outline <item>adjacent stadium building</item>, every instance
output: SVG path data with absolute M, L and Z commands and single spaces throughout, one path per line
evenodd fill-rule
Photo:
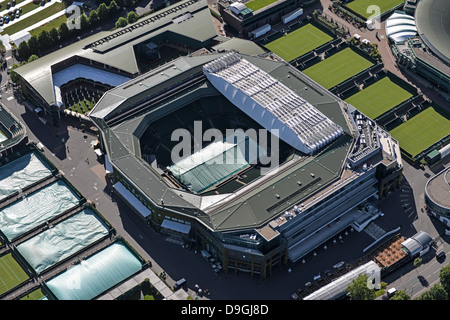
M 226 24 L 226 28 L 236 36 L 249 39 L 255 39 L 265 34 L 271 30 L 271 26 L 280 22 L 287 23 L 303 14 L 303 5 L 307 6 L 317 1 L 315 0 L 306 1 L 298 0 L 285 0 L 263 1 L 259 0 L 241 1 L 232 1 L 222 0 L 217 3 L 219 13 Z
M 450 228 L 450 200 L 449 196 L 450 190 L 450 168 L 445 168 L 427 181 L 425 188 L 425 202 L 427 211 L 437 218 L 448 227 Z
M 403 12 L 399 11 L 394 12 L 386 21 L 386 33 L 390 40 L 392 51 L 399 64 L 403 65 L 429 80 L 434 86 L 448 95 L 450 91 L 450 26 L 448 22 L 448 17 L 450 13 L 450 3 L 445 0 L 429 0 L 427 1 L 418 1 L 415 8 L 414 17 Z
M 223 271 L 246 271 L 264 278 L 271 275 L 273 266 L 297 261 L 350 225 L 360 231 L 377 216 L 355 209 L 358 205 L 373 197 L 382 197 L 400 185 L 402 166 L 399 145 L 391 136 L 372 121 L 285 62 L 270 56 L 253 56 L 228 50 L 221 52 L 200 52 L 178 58 L 107 91 L 88 115 L 99 129 L 106 167 L 113 177 L 115 191 L 129 203 L 143 220 L 157 230 L 196 244 L 199 249 L 209 252 L 223 267 Z

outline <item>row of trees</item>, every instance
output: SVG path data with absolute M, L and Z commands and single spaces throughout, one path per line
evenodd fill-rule
M 97 27 L 102 22 L 112 18 L 120 12 L 120 8 L 115 0 L 112 0 L 108 6 L 104 3 L 100 4 L 96 10 L 91 10 L 88 16 L 84 13 L 75 19 L 68 19 L 67 22 L 63 22 L 58 28 L 54 27 L 49 31 L 45 29 L 41 31 L 38 35 L 34 35 L 27 41 L 20 42 L 17 52 L 20 59 L 25 61 L 28 60 L 31 55 L 41 55 L 41 53 L 47 51 L 48 49 L 57 47 L 64 42 L 88 30 L 88 29 Z
M 440 274 L 440 283 L 436 284 L 428 290 L 423 293 L 414 300 L 448 300 L 450 296 L 450 264 L 441 269 Z M 347 287 L 346 291 L 352 300 L 374 300 L 376 297 L 376 292 L 373 290 L 368 288 L 367 283 L 368 276 L 365 274 L 361 274 Z M 406 292 L 406 290 L 398 290 L 390 300 L 410 300 L 411 298 Z M 420 257 L 419 258 L 414 261 L 414 266 L 417 268 L 421 263 Z

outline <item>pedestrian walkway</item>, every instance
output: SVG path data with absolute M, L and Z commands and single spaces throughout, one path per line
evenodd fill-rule
M 148 278 L 150 282 L 163 296 L 165 300 L 187 300 L 188 294 L 182 289 L 173 292 L 149 267 L 138 274 L 134 276 L 118 286 L 112 289 L 107 293 L 96 299 L 99 300 L 113 300 L 145 281 Z

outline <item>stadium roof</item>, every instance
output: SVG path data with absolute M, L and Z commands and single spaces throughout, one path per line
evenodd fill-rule
M 416 35 L 417 31 L 414 18 L 412 16 L 408 15 L 401 11 L 395 11 L 386 21 L 386 35 L 390 38 L 397 43 L 402 43 L 407 40 L 407 39 Z
M 53 67 L 59 63 L 74 57 L 85 58 L 85 61 L 94 61 L 103 65 L 107 65 L 128 76 L 137 75 L 139 70 L 134 51 L 134 46 L 159 35 L 177 34 L 201 45 L 205 42 L 217 36 L 206 0 L 185 0 L 139 19 L 136 23 L 111 31 L 104 31 L 80 40 L 31 62 L 19 67 L 15 71 L 36 90 L 49 105 L 54 105 L 56 102 L 53 85 Z M 180 21 L 178 18 L 189 12 L 191 17 Z
M 450 11 L 450 2 L 447 0 L 429 0 L 425 1 L 418 1 L 418 2 L 415 12 L 415 17 L 417 29 L 419 34 L 423 40 L 432 51 L 437 56 L 443 60 L 448 64 L 450 64 L 450 25 L 449 21 Z
M 307 101 L 331 121 L 342 128 L 344 134 L 320 150 L 313 156 L 305 155 L 280 166 L 277 174 L 263 176 L 233 193 L 229 194 L 202 196 L 177 188 L 164 179 L 160 172 L 153 168 L 140 157 L 139 139 L 150 123 L 204 96 L 222 95 L 206 78 L 202 66 L 226 54 L 221 53 L 181 57 L 108 91 L 92 110 L 89 116 L 102 132 L 108 156 L 114 168 L 121 174 L 138 190 L 156 205 L 168 210 L 195 218 L 209 228 L 216 231 L 221 231 L 260 227 L 293 205 L 323 189 L 341 177 L 353 139 L 351 135 L 350 125 L 342 108 L 340 101 L 293 67 L 284 62 L 243 55 L 247 61 L 282 83 L 301 98 Z
M 301 152 L 309 154 L 315 152 L 341 135 L 343 131 L 339 126 L 334 123 L 313 106 L 279 81 L 262 70 L 249 62 L 236 53 L 230 53 L 207 64 L 203 68 L 207 77 L 219 91 L 238 107 L 270 131 L 278 128 L 280 138 Z
M 428 180 L 425 187 L 425 191 L 428 198 L 441 207 L 446 208 L 450 210 L 450 168 L 446 168 Z

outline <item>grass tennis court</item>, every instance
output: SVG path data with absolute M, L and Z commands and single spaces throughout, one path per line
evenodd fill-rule
M 405 0 L 355 0 L 346 4 L 346 6 L 367 19 L 375 13 L 373 11 L 367 12 L 368 6 L 375 5 L 380 7 L 380 14 L 381 14 L 405 2 Z
M 251 9 L 254 11 L 255 11 L 264 7 L 272 3 L 278 1 L 276 0 L 255 0 L 245 3 L 246 7 Z
M 302 72 L 317 82 L 327 89 L 329 89 L 355 75 L 373 65 L 374 64 L 350 48 L 347 48 L 306 69 Z
M 352 105 L 371 119 L 374 119 L 381 115 L 413 96 L 412 94 L 398 85 L 391 81 L 389 77 L 385 77 L 380 80 L 358 92 L 345 100 L 348 103 Z
M 390 133 L 399 143 L 402 149 L 414 157 L 441 139 L 450 134 L 450 119 L 440 113 L 434 108 L 431 106 L 429 107 L 398 126 L 391 130 Z
M 39 300 L 45 296 L 41 289 L 39 288 L 31 292 L 20 299 L 21 300 Z
M 18 285 L 28 279 L 29 277 L 14 258 L 10 252 L 0 257 L 0 294 L 4 293 Z
M 307 24 L 265 45 L 266 48 L 279 56 L 288 62 L 307 53 L 308 52 L 334 39 L 333 38 L 311 24 Z

